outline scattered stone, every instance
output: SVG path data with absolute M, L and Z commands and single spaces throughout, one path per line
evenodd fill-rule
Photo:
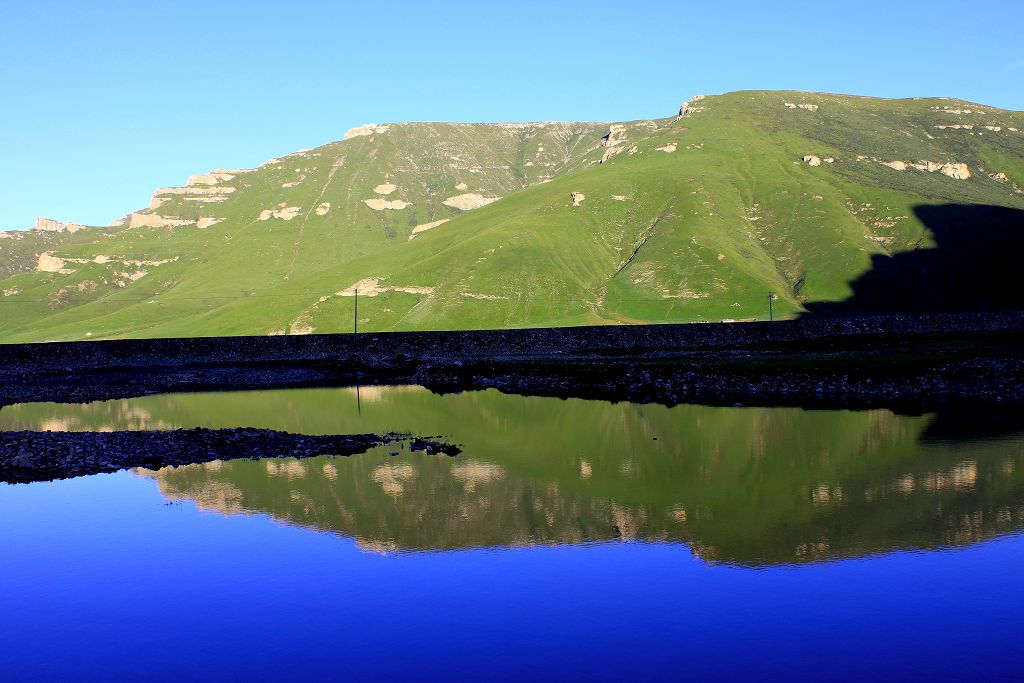
M 509 297 L 505 296 L 468 292 L 461 292 L 459 296 L 480 300 L 496 301 L 501 300 L 508 300 Z
M 627 197 L 622 195 L 612 195 L 611 198 L 612 200 L 617 201 L 623 202 L 627 200 Z
M 390 194 L 394 192 L 398 189 L 396 185 L 389 183 L 379 184 L 373 188 L 374 192 L 381 195 L 386 195 Z
M 269 220 L 273 218 L 287 221 L 291 220 L 300 214 L 301 208 L 297 206 L 293 206 L 275 209 L 264 209 L 259 215 L 258 220 L 263 221 Z
M 982 113 L 983 112 L 964 108 L 956 108 L 944 106 L 935 106 L 931 109 L 942 112 L 942 113 L 959 115 L 966 114 Z
M 673 143 L 668 143 L 660 147 L 654 148 L 658 151 L 669 153 L 676 151 L 677 147 L 677 143 L 671 142 Z
M 286 458 L 306 458 L 326 455 L 345 456 L 362 453 L 377 446 L 409 441 L 410 450 L 454 456 L 462 452 L 458 446 L 426 437 L 395 433 L 379 434 L 309 435 L 254 428 L 220 429 L 197 428 L 153 431 L 77 432 L 57 431 L 38 432 L 26 431 L 0 432 L 0 481 L 11 483 L 54 480 L 140 467 L 153 470 L 165 467 L 237 459 Z
M 572 192 L 571 195 L 572 206 L 579 206 L 583 203 L 585 199 L 585 195 L 580 192 Z
M 456 185 L 456 190 L 463 191 L 468 190 L 468 186 L 465 182 L 461 182 Z M 530 165 L 532 165 L 532 162 L 529 162 Z
M 419 437 L 414 437 L 409 446 L 411 451 L 425 451 L 427 455 L 444 454 L 450 456 L 455 456 L 462 452 L 461 448 L 454 445 L 441 443 L 436 441 L 424 439 Z
M 323 202 L 316 207 L 315 211 L 316 215 L 320 216 L 324 216 L 328 214 L 332 205 L 328 202 Z
M 599 162 L 603 164 L 618 154 L 624 151 L 626 147 L 620 146 L 616 146 L 614 147 L 610 147 L 605 150 Z
M 821 165 L 821 160 L 818 156 L 812 155 L 806 155 L 802 157 L 802 161 L 809 166 L 816 167 Z

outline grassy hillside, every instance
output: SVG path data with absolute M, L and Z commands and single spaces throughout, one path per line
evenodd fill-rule
M 352 329 L 354 288 L 358 287 L 361 329 L 445 329 L 763 318 L 773 291 L 777 315 L 795 315 L 812 302 L 845 301 L 857 281 L 885 256 L 937 249 L 935 224 L 948 204 L 1006 208 L 1012 224 L 1024 209 L 1024 115 L 949 99 L 886 100 L 794 92 L 739 92 L 692 101 L 682 116 L 627 123 L 397 124 L 356 128 L 345 140 L 277 159 L 254 169 L 196 178 L 191 187 L 154 195 L 154 207 L 132 215 L 124 225 L 65 233 L 0 233 L 0 341 L 24 341 L 113 337 L 331 332 Z M 972 218 L 961 218 L 950 229 L 967 235 Z

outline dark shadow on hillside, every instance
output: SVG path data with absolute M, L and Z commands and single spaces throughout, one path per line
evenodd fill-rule
M 873 255 L 871 269 L 850 284 L 854 294 L 846 300 L 838 302 L 819 301 L 806 304 L 805 317 L 826 316 L 846 316 L 887 313 L 921 313 L 1024 310 L 1024 211 L 998 206 L 949 204 L 916 206 L 914 212 L 932 234 L 936 246 L 898 253 L 892 256 Z

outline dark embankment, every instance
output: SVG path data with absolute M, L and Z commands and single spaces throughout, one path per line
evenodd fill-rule
M 399 383 L 417 383 L 442 392 L 492 387 L 516 393 L 674 404 L 684 402 L 866 407 L 882 406 L 921 411 L 959 402 L 1015 404 L 1024 402 L 1024 313 L 989 313 L 806 319 L 769 323 L 665 325 L 448 332 L 135 340 L 0 346 L 0 404 L 40 400 L 76 402 L 176 391 Z
M 411 450 L 422 450 L 430 454 L 457 455 L 460 451 L 459 447 L 427 439 L 398 434 L 302 435 L 263 429 L 197 429 L 184 430 L 96 432 L 0 432 L 0 482 L 15 483 L 60 479 L 137 467 L 154 469 L 214 461 L 279 457 L 303 458 L 324 455 L 350 455 L 362 453 L 376 446 L 407 440 Z

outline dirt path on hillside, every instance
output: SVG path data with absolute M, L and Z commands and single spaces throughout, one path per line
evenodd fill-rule
M 318 196 L 304 214 L 299 227 L 299 232 L 294 244 L 292 257 L 288 268 L 284 277 L 284 281 L 288 281 L 292 275 L 297 257 L 300 250 L 305 228 L 309 217 L 320 204 L 337 171 L 344 165 L 345 159 L 345 155 L 340 155 L 331 166 L 326 180 Z

